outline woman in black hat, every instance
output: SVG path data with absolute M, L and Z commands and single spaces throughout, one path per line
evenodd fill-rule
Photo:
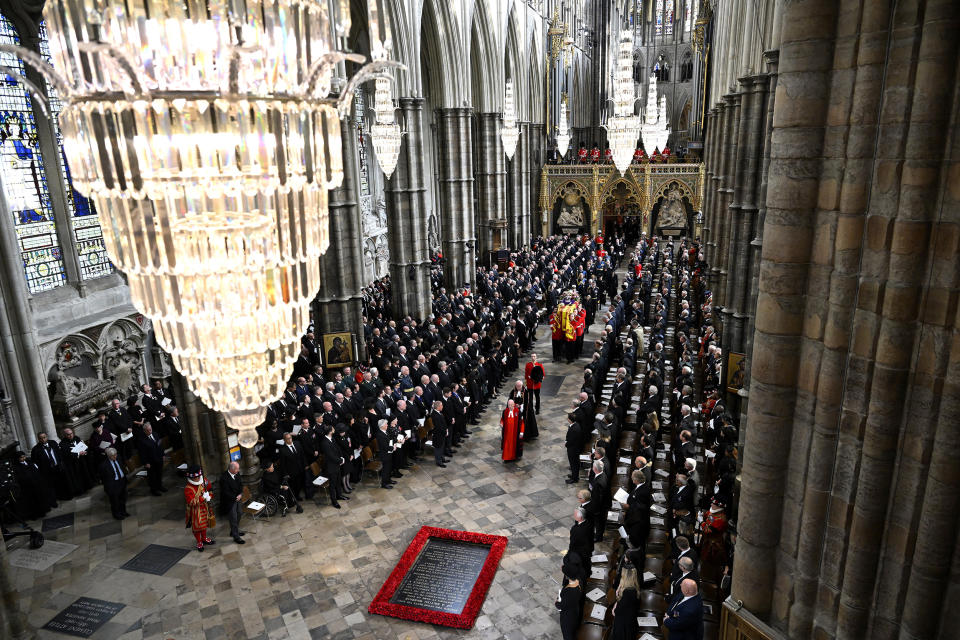
M 566 585 L 561 587 L 555 604 L 560 613 L 560 623 L 563 640 L 574 640 L 582 615 L 583 591 L 580 580 L 581 574 L 573 562 L 564 563 L 563 570 Z

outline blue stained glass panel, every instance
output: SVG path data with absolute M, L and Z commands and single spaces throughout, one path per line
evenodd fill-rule
M 18 241 L 29 291 L 33 293 L 50 290 L 66 283 L 62 256 L 56 233 L 56 226 L 41 158 L 31 99 L 13 77 L 6 75 L 0 82 L 0 170 Z M 0 15 L 0 42 L 7 44 L 19 44 L 19 39 L 11 23 Z M 12 53 L 0 52 L 0 64 L 23 75 L 24 69 L 22 61 Z

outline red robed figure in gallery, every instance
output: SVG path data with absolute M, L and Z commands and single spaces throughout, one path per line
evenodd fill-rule
M 511 461 L 516 460 L 522 457 L 522 452 L 524 428 L 524 423 L 521 412 L 512 399 L 508 400 L 506 409 L 503 411 L 500 423 L 502 430 L 501 444 L 503 461 Z

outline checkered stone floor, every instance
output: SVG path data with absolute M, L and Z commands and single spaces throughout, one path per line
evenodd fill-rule
M 490 405 L 473 435 L 445 470 L 428 463 L 407 471 L 393 491 L 379 489 L 375 480 L 368 477 L 339 512 L 324 503 L 306 506 L 304 514 L 254 522 L 244 519 L 247 545 L 232 544 L 222 523 L 214 533 L 219 543 L 201 554 L 193 551 L 192 536 L 183 528 L 181 487 L 173 477 L 165 479 L 171 491 L 156 499 L 138 491 L 127 506 L 134 516 L 119 523 L 111 519 L 100 488 L 53 513 L 75 512 L 73 525 L 48 532 L 50 539 L 79 546 L 44 572 L 18 568 L 13 575 L 29 622 L 37 629 L 81 595 L 127 605 L 92 637 L 129 640 L 160 638 L 219 640 L 290 638 L 427 640 L 436 638 L 521 639 L 556 639 L 560 630 L 554 602 L 561 558 L 567 546 L 575 491 L 563 483 L 567 470 L 564 450 L 565 416 L 580 386 L 586 357 L 571 365 L 550 362 L 550 334 L 541 327 L 537 349 L 550 376 L 564 376 L 554 397 L 542 397 L 538 441 L 526 444 L 521 462 L 504 464 L 500 459 L 498 418 L 505 401 L 503 394 Z M 366 608 L 422 524 L 508 536 L 509 544 L 474 629 L 462 631 L 367 614 Z M 183 547 L 192 551 L 161 576 L 126 571 L 120 567 L 150 544 Z M 601 328 L 595 323 L 585 342 L 589 346 Z M 40 629 L 39 638 L 67 637 Z

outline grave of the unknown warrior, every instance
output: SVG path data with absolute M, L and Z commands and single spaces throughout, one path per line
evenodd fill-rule
M 428 527 L 423 527 L 414 538 L 369 608 L 369 612 L 406 619 L 460 628 L 471 628 L 480 610 L 507 543 L 506 537 Z

